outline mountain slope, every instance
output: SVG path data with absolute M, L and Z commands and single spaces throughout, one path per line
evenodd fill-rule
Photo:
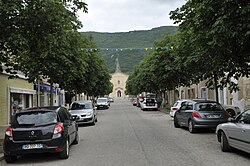
M 154 41 L 161 39 L 166 33 L 173 34 L 177 32 L 178 27 L 174 26 L 164 26 L 162 27 L 154 28 L 150 30 L 134 31 L 127 32 L 111 33 L 88 32 L 82 32 L 82 34 L 87 36 L 91 35 L 94 39 L 96 43 L 98 48 L 100 48 L 100 54 L 108 65 L 109 70 L 112 74 L 115 70 L 115 60 L 118 56 L 122 72 L 128 73 L 132 70 L 134 65 L 138 64 L 143 58 L 145 56 L 150 52 L 150 48 L 154 46 Z

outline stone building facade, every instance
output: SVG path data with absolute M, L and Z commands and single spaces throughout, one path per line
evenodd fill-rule
M 220 104 L 237 106 L 243 111 L 250 108 L 250 78 L 242 77 L 237 82 L 240 90 L 236 92 L 231 92 L 227 89 L 229 88 L 219 89 L 219 93 L 218 95 Z M 172 91 L 167 92 L 167 98 L 168 104 L 172 105 L 176 100 L 181 99 L 190 99 L 199 98 L 216 100 L 215 90 L 209 89 L 205 86 L 205 81 L 203 81 L 198 84 L 192 85 L 189 87 L 180 87 L 175 90 L 175 91 L 176 92 Z

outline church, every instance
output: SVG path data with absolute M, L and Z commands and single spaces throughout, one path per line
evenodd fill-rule
M 109 94 L 110 97 L 119 98 L 125 98 L 126 94 L 125 95 L 126 86 L 126 82 L 128 78 L 128 75 L 124 73 L 122 73 L 120 66 L 118 56 L 116 59 L 116 69 L 115 73 L 112 74 L 111 77 L 112 75 L 111 81 L 113 85 L 113 90 L 111 94 Z

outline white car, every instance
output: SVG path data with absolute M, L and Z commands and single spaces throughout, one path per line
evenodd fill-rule
M 151 109 L 154 110 L 158 110 L 158 106 L 157 102 L 155 98 L 144 98 L 142 102 L 140 104 L 141 110 L 147 110 Z
M 241 112 L 240 108 L 236 106 L 230 105 L 222 105 L 225 110 L 229 113 L 231 117 L 234 117 L 240 114 Z
M 245 111 L 235 118 L 230 118 L 229 122 L 227 123 L 219 124 L 216 129 L 217 139 L 221 146 L 221 150 L 224 152 L 232 150 L 232 147 L 246 152 L 250 153 L 250 145 L 249 141 L 250 137 L 250 109 Z
M 181 106 L 183 102 L 189 101 L 191 101 L 187 99 L 183 99 L 181 100 L 177 100 L 170 109 L 170 115 L 173 119 L 175 114 L 175 113 Z
M 108 109 L 110 105 L 108 98 L 98 98 L 96 104 L 97 109 Z

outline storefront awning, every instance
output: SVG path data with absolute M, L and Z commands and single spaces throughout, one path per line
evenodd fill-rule
M 10 87 L 9 89 L 11 93 L 15 93 L 28 94 L 36 94 L 36 91 L 35 90 L 25 89 L 20 88 Z

